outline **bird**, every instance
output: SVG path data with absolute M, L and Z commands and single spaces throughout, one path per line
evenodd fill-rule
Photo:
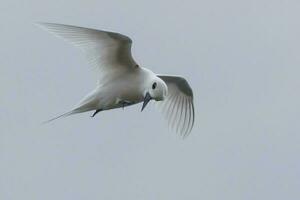
M 80 100 L 70 111 L 51 119 L 45 122 L 50 122 L 59 118 L 85 112 L 92 111 L 91 117 L 95 117 L 100 112 L 118 108 L 122 108 L 136 104 L 142 103 L 141 111 L 143 111 L 149 102 L 152 100 L 158 103 L 168 122 L 169 126 L 183 137 L 188 136 L 192 130 L 194 124 L 195 118 L 193 91 L 185 78 L 181 76 L 157 74 L 148 69 L 137 64 L 133 57 L 131 52 L 132 40 L 127 36 L 119 33 L 76 26 L 63 24 L 44 22 L 38 22 L 37 25 L 58 37 L 59 37 L 77 47 L 86 55 L 92 68 L 96 69 L 98 80 L 95 89 Z

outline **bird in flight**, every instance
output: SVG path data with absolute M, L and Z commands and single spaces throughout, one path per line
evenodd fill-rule
M 47 121 L 49 122 L 59 118 L 82 112 L 93 111 L 92 118 L 101 111 L 124 107 L 143 102 L 141 111 L 143 111 L 149 101 L 154 100 L 160 104 L 162 112 L 164 113 L 170 125 L 173 129 L 184 137 L 190 133 L 193 127 L 195 115 L 194 111 L 193 94 L 192 90 L 185 78 L 179 76 L 155 74 L 150 70 L 140 66 L 134 61 L 131 52 L 131 48 L 132 40 L 128 37 L 119 33 L 105 31 L 68 25 L 51 23 L 38 23 L 38 25 L 57 36 L 62 38 L 80 49 L 87 57 L 92 67 L 96 69 L 99 77 L 98 82 L 95 89 L 88 94 L 76 105 L 68 112 Z

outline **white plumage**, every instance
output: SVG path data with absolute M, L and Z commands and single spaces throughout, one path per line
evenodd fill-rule
M 188 83 L 183 77 L 167 75 L 158 75 L 147 69 L 137 65 L 131 54 L 131 48 L 132 40 L 128 37 L 118 33 L 60 24 L 48 23 L 39 23 L 39 25 L 59 37 L 64 39 L 80 49 L 87 57 L 92 67 L 97 69 L 99 77 L 97 87 L 80 101 L 71 111 L 50 120 L 48 122 L 63 116 L 90 111 L 95 111 L 92 118 L 100 111 L 123 107 L 143 102 L 142 111 L 150 100 L 155 100 L 161 105 L 170 126 L 183 136 L 187 136 L 191 131 L 193 126 L 195 117 L 193 99 L 193 93 Z

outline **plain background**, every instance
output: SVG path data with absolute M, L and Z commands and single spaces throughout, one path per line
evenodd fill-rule
M 0 66 L 0 200 L 80 200 L 84 199 L 163 200 L 190 200 L 293 199 L 300 199 L 300 142 L 299 129 L 300 97 L 299 93 L 300 35 L 299 16 L 300 2 L 295 0 L 262 0 L 242 1 L 238 0 L 182 1 L 175 0 L 165 1 L 111 1 L 89 0 L 43 1 L 37 0 L 17 1 L 1 0 Z M 89 112 L 60 120 L 43 126 L 41 122 L 68 110 L 95 86 L 96 80 L 85 59 L 76 48 L 33 25 L 39 21 L 63 23 L 120 32 L 133 38 L 133 54 L 139 64 L 158 73 L 182 75 L 187 78 L 194 91 L 196 119 L 192 134 L 185 141 L 169 130 L 162 116 L 152 103 L 141 113 L 141 105 L 101 113 L 91 120 Z

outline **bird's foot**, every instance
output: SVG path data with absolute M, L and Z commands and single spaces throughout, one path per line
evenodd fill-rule
M 102 109 L 97 109 L 93 114 L 91 117 L 94 117 L 98 112 L 102 111 Z

